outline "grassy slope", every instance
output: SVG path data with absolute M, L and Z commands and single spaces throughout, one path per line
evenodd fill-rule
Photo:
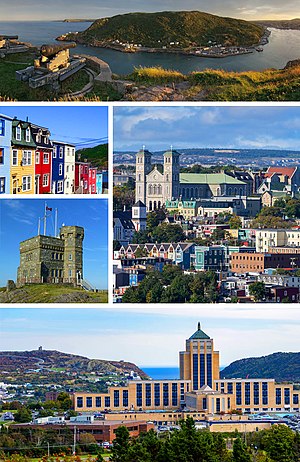
M 187 11 L 175 12 L 168 11 L 156 13 L 132 13 L 115 16 L 111 18 L 105 18 L 97 20 L 85 31 L 74 37 L 76 39 L 89 44 L 95 40 L 103 41 L 108 40 L 119 40 L 123 42 L 131 42 L 150 47 L 159 47 L 176 41 L 180 42 L 180 47 L 186 47 L 193 43 L 196 45 L 206 45 L 210 40 L 214 42 L 230 45 L 250 45 L 258 43 L 263 33 L 263 28 L 259 26 L 246 21 L 229 18 L 225 18 L 197 11 L 185 12 Z
M 184 75 L 176 71 L 170 71 L 158 68 L 138 68 L 130 75 L 126 77 L 138 84 L 147 85 L 171 84 L 185 81 L 189 83 L 189 88 L 183 91 L 186 100 L 231 101 L 300 101 L 300 66 L 295 66 L 287 69 L 279 70 L 271 69 L 260 72 L 253 71 L 243 72 L 228 72 L 220 70 L 207 70 L 199 72 L 193 72 L 188 75 Z M 201 93 L 201 97 L 197 96 Z
M 76 159 L 79 160 L 83 161 L 87 160 L 87 161 L 92 163 L 92 165 L 96 167 L 100 167 L 104 169 L 108 168 L 108 144 L 103 144 L 90 148 L 86 148 L 76 151 Z
M 83 289 L 62 285 L 54 284 L 56 285 L 48 284 L 31 284 L 15 290 L 8 293 L 4 292 L 0 292 L 0 302 L 5 303 L 53 303 L 57 302 L 66 303 L 107 303 L 108 299 L 107 291 L 101 291 L 96 293 L 84 291 Z

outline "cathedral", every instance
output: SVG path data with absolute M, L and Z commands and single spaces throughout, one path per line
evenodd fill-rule
M 163 164 L 152 164 L 152 153 L 143 148 L 136 155 L 136 202 L 140 201 L 147 206 L 147 211 L 159 209 L 168 201 L 176 199 L 189 200 L 196 199 L 210 199 L 214 197 L 240 196 L 247 196 L 249 187 L 247 182 L 240 179 L 233 175 L 224 173 L 180 173 L 180 154 L 175 150 L 171 149 L 163 154 Z

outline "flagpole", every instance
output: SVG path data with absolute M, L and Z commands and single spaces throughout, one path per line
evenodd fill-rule
M 40 218 L 39 216 L 38 223 L 38 237 L 40 234 Z
M 55 237 L 58 237 L 57 227 L 58 215 L 57 217 L 58 211 L 56 207 L 55 212 Z
M 44 235 L 46 235 L 46 220 L 47 208 L 47 204 L 45 201 L 45 205 L 44 218 Z

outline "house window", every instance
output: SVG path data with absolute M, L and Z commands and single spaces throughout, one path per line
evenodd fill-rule
M 31 176 L 23 176 L 22 179 L 22 190 L 23 192 L 28 191 L 32 190 L 31 189 Z
M 12 164 L 13 166 L 17 166 L 18 164 L 18 152 L 17 150 L 13 150 L 12 153 Z
M 63 164 L 59 164 L 59 175 L 61 176 L 63 173 Z
M 46 187 L 48 186 L 49 182 L 49 174 L 44 174 L 43 177 L 43 186 Z
M 5 193 L 5 177 L 0 177 L 0 194 L 1 194 Z
M 18 126 L 16 128 L 16 140 L 19 141 L 21 140 L 21 128 L 22 127 Z
M 43 163 L 45 164 L 49 164 L 49 153 L 44 153 L 43 156 Z
M 95 193 L 95 185 L 92 185 L 92 193 Z
M 63 192 L 63 181 L 58 181 L 57 184 L 57 192 L 59 193 Z
M 46 144 L 50 143 L 49 142 L 48 136 L 45 136 L 44 139 L 44 143 Z
M 88 184 L 86 180 L 84 182 L 84 189 L 87 189 L 88 188 Z
M 59 152 L 59 157 L 62 158 L 63 158 L 63 147 L 60 147 Z
M 25 136 L 26 142 L 30 142 L 30 128 L 27 128 L 25 134 Z
M 72 270 L 70 268 L 69 273 L 69 277 L 72 277 Z
M 66 169 L 66 173 L 70 172 L 69 171 L 69 166 L 67 164 Z
M 57 151 L 58 147 L 54 147 L 52 155 L 53 158 L 56 158 L 57 156 Z
M 36 153 L 35 163 L 38 164 L 40 163 L 40 154 L 41 153 L 37 152 Z
M 5 121 L 4 119 L 0 119 L 0 136 L 4 136 L 5 134 Z
M 0 164 L 2 164 L 3 166 L 4 162 L 4 149 L 2 148 L 0 148 Z
M 27 166 L 32 165 L 32 152 L 30 151 L 23 151 L 22 160 L 22 164 L 23 166 Z

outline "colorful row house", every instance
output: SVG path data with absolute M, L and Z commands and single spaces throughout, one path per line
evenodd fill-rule
M 12 126 L 12 121 L 13 119 L 7 116 L 0 114 L 0 194 L 6 194 L 10 193 L 10 158 L 11 148 Z
M 22 121 L 14 118 L 12 122 L 11 155 L 11 170 L 10 174 L 11 182 L 11 187 L 10 189 L 12 194 L 35 194 L 35 157 L 36 145 L 31 130 L 29 121 Z
M 76 162 L 75 145 L 59 141 L 51 141 L 49 129 L 26 121 L 0 114 L 0 194 L 70 194 L 74 193 L 83 194 L 101 194 L 107 185 L 107 172 L 100 172 L 88 162 Z

